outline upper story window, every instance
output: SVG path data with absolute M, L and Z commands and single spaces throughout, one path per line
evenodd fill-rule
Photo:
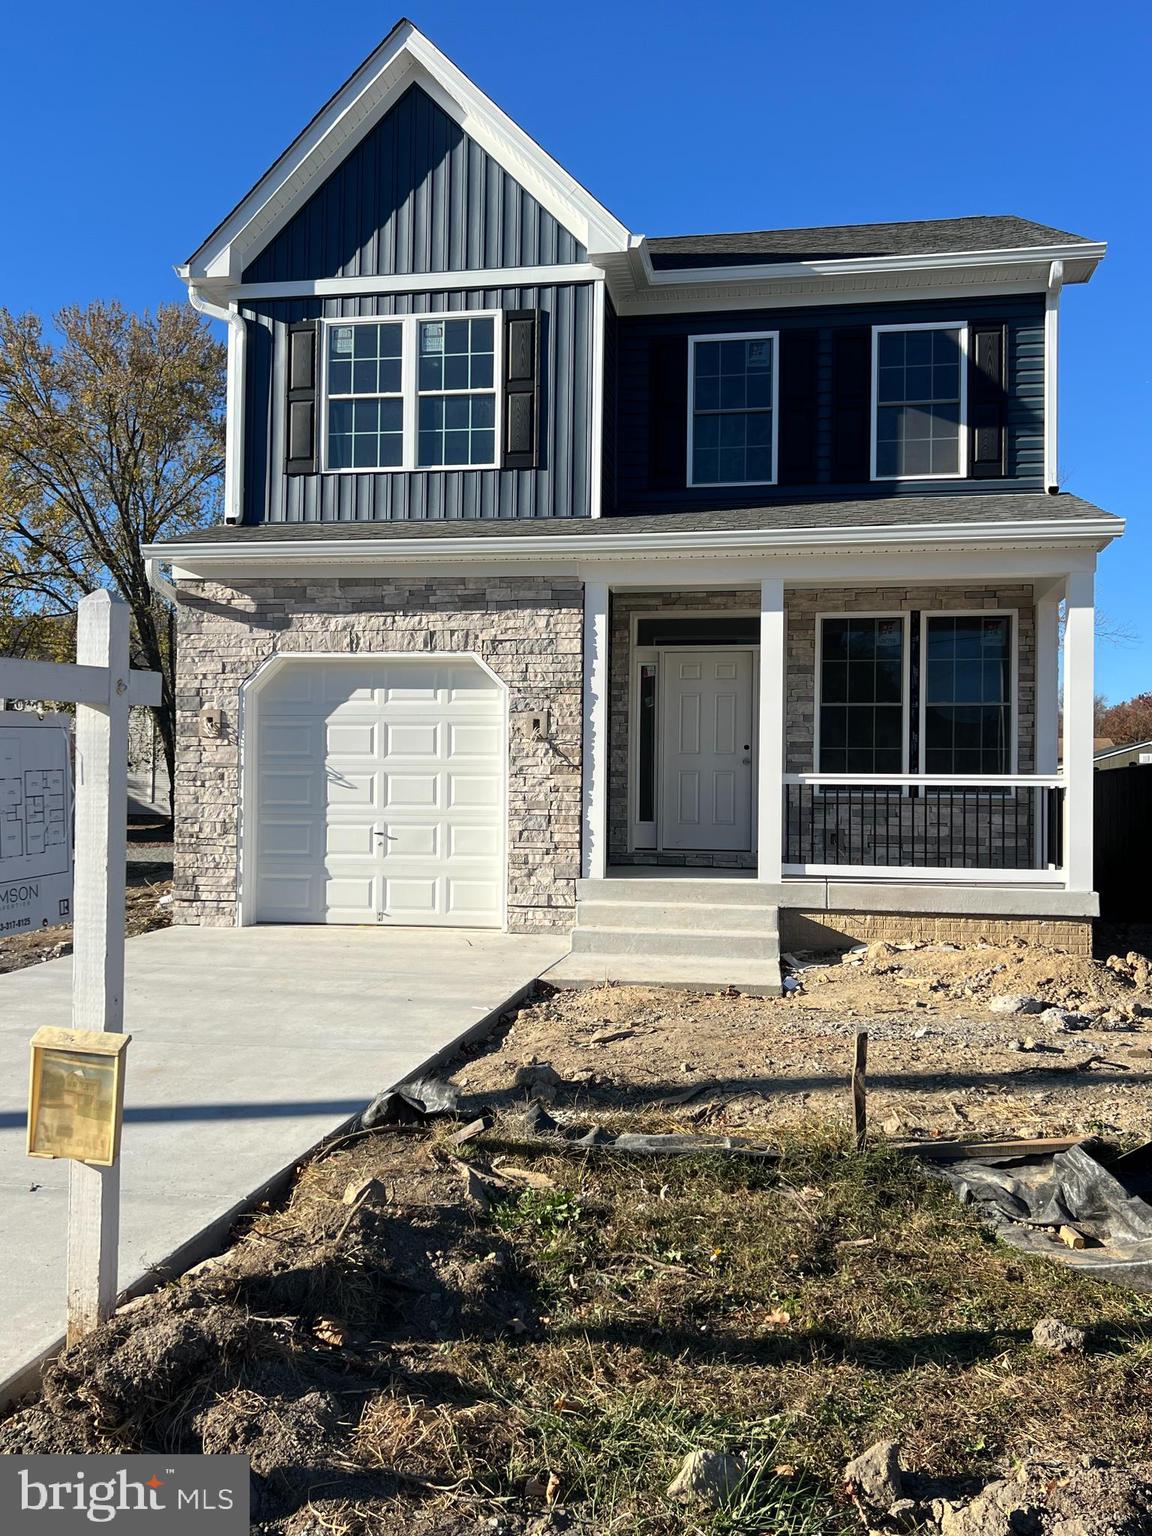
M 325 322 L 324 468 L 330 472 L 495 466 L 497 462 L 497 355 L 501 330 L 493 313 Z
M 873 424 L 872 475 L 874 479 L 922 479 L 956 477 L 966 474 L 966 382 L 967 326 L 959 322 L 896 327 L 882 326 L 873 327 Z
M 689 406 L 688 485 L 695 486 L 774 484 L 776 479 L 777 408 L 777 332 L 690 338 L 689 356 Z

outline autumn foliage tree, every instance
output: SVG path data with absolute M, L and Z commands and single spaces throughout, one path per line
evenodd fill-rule
M 1105 707 L 1097 716 L 1096 731 L 1098 736 L 1109 739 L 1118 746 L 1152 739 L 1152 692 L 1145 692 L 1126 701 Z
M 0 310 L 0 651 L 56 659 L 78 599 L 101 585 L 114 589 L 131 609 L 136 665 L 162 673 L 164 693 L 155 714 L 171 781 L 175 752 L 174 679 L 166 610 L 149 586 L 140 546 L 204 523 L 217 511 L 223 466 L 225 350 L 199 316 L 181 306 L 162 306 L 153 313 L 130 314 L 117 301 L 61 310 L 49 338 L 39 317 Z

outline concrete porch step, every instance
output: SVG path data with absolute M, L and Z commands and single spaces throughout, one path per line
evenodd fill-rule
M 775 907 L 769 906 L 720 903 L 711 909 L 704 903 L 660 902 L 603 900 L 597 898 L 580 900 L 579 909 L 579 927 L 588 929 L 628 927 L 650 931 L 699 931 L 702 925 L 726 931 L 763 934 L 776 931 Z
M 778 963 L 750 960 L 732 961 L 682 952 L 674 957 L 610 956 L 573 953 L 542 974 L 542 980 L 560 989 L 591 987 L 606 984 L 664 987 L 687 991 L 712 992 L 732 989 L 749 996 L 776 997 L 782 992 Z
M 779 959 L 778 939 L 775 929 L 765 934 L 697 927 L 688 938 L 684 930 L 664 930 L 633 926 L 584 928 L 582 915 L 571 939 L 573 954 L 614 956 L 629 955 L 658 957 L 682 955 L 689 945 L 693 954 L 718 960 L 733 959 L 771 962 Z
M 671 877 L 661 875 L 596 879 L 578 879 L 577 884 L 577 903 L 587 901 L 656 903 L 670 905 L 690 904 L 700 907 L 729 905 L 771 908 L 779 903 L 779 887 L 737 874 L 730 876 L 696 877 L 687 874 Z

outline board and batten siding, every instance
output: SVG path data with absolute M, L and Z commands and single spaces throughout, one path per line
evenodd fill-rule
M 489 269 L 582 262 L 587 250 L 418 86 L 413 85 L 389 112 L 343 160 L 293 218 L 248 265 L 242 279 L 250 283 Z
M 241 310 L 248 324 L 245 450 L 245 522 L 323 522 L 588 516 L 591 511 L 591 332 L 594 299 L 589 283 L 333 298 L 253 301 Z M 538 308 L 541 318 L 540 464 L 536 469 L 439 470 L 285 475 L 284 430 L 288 327 L 298 320 Z
M 605 461 L 614 466 L 614 483 L 605 499 L 605 512 L 637 512 L 694 507 L 757 506 L 808 494 L 853 497 L 1043 489 L 1044 409 L 1044 302 L 1042 297 L 972 297 L 956 300 L 846 305 L 619 317 L 613 339 L 617 362 L 614 411 L 606 417 Z M 838 456 L 866 464 L 870 383 L 855 402 L 857 419 L 846 424 L 843 393 L 837 394 L 837 369 L 843 375 L 851 349 L 857 374 L 868 346 L 869 327 L 938 321 L 1004 324 L 1007 352 L 1003 407 L 1004 477 L 871 482 L 866 473 L 845 475 L 838 466 Z M 780 332 L 780 483 L 774 486 L 690 488 L 687 484 L 688 336 L 774 330 Z M 797 373 L 805 378 L 797 394 Z

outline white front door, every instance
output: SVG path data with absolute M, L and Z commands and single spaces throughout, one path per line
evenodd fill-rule
M 503 923 L 503 692 L 493 678 L 473 661 L 414 658 L 293 659 L 285 662 L 259 688 L 255 698 L 253 805 L 247 809 L 254 832 L 254 921 L 490 927 Z
M 721 650 L 666 653 L 664 668 L 661 845 L 664 850 L 745 851 L 751 850 L 752 790 L 754 780 L 753 695 L 753 652 L 726 647 Z

